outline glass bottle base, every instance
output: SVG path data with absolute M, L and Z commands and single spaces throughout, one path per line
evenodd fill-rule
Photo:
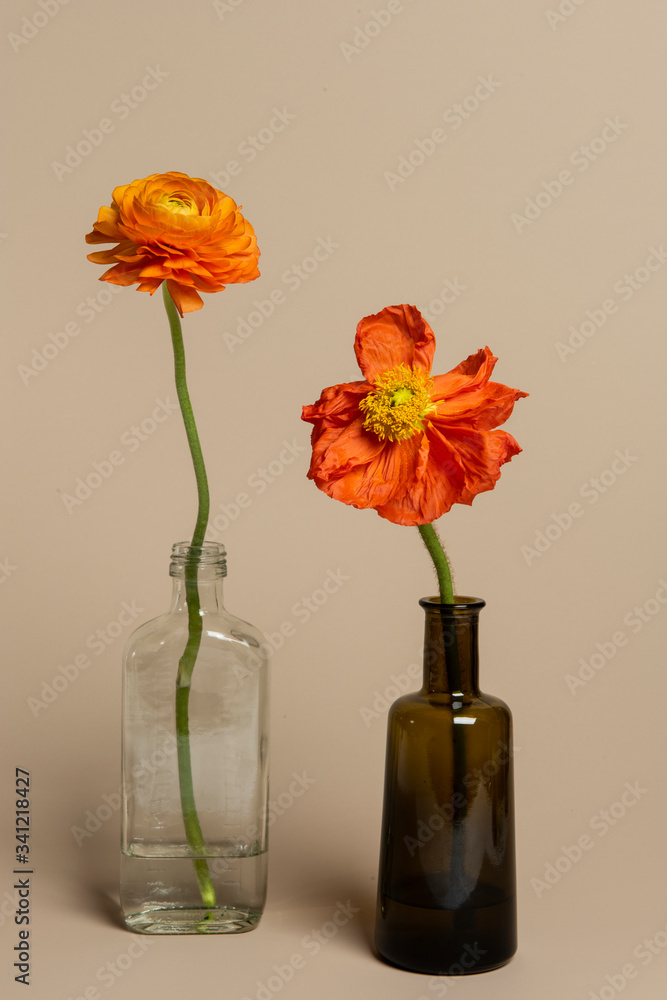
M 124 915 L 124 921 L 128 929 L 135 933 L 154 934 L 226 934 L 246 932 L 256 928 L 263 914 L 240 909 L 226 908 L 207 909 L 203 908 L 171 908 L 147 907 L 137 912 Z
M 212 887 L 215 893 L 215 905 L 203 906 L 192 859 L 177 853 L 174 847 L 164 846 L 161 851 L 154 845 L 150 853 L 141 855 L 121 853 L 121 904 L 124 921 L 128 929 L 136 933 L 155 934 L 223 934 L 248 932 L 258 925 L 263 912 L 266 894 L 267 852 L 249 855 L 222 854 L 209 856 L 206 860 Z
M 414 894 L 411 902 L 384 896 L 378 909 L 375 942 L 379 956 L 390 964 L 410 971 L 433 975 L 457 976 L 487 972 L 507 964 L 516 952 L 516 901 L 514 897 L 498 899 L 498 893 L 489 887 L 478 886 L 467 906 L 451 909 L 415 905 Z

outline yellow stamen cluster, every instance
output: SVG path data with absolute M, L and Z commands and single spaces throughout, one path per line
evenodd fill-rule
M 180 193 L 167 196 L 165 195 L 158 199 L 158 203 L 175 214 L 192 215 L 198 214 L 198 207 L 192 198 L 186 193 Z
M 401 364 L 385 372 L 376 379 L 373 390 L 359 404 L 360 409 L 366 416 L 363 427 L 377 435 L 381 440 L 398 441 L 407 439 L 423 429 L 423 420 L 429 414 L 435 411 L 436 407 L 431 398 L 430 391 L 433 384 L 426 371 L 419 368 L 408 368 L 405 364 Z

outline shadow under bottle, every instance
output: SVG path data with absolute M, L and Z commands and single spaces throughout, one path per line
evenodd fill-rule
M 516 950 L 516 897 L 511 712 L 502 700 L 478 691 L 478 615 L 486 602 L 468 597 L 455 597 L 456 604 L 444 605 L 435 598 L 418 602 L 425 611 L 424 682 L 421 691 L 398 698 L 389 714 L 375 945 L 381 958 L 401 968 L 433 975 L 458 975 L 488 971 L 508 963 Z

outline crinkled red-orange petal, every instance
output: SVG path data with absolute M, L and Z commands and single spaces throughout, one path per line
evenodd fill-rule
M 355 342 L 355 352 L 359 366 L 368 383 L 374 383 L 378 377 L 388 370 L 403 364 L 409 368 L 418 367 L 430 374 L 435 346 L 435 338 L 432 330 L 415 307 L 407 305 L 399 305 L 386 308 L 379 313 L 362 319 L 357 327 Z
M 313 460 L 308 474 L 325 493 L 337 500 L 359 508 L 376 508 L 404 490 L 404 481 L 414 478 L 420 459 L 420 441 L 415 438 L 400 442 L 381 441 L 364 430 L 360 419 L 344 428 L 330 428 L 323 432 L 313 449 Z
M 497 360 L 487 347 L 472 355 L 449 373 L 433 378 L 432 400 L 437 403 L 437 410 L 430 420 L 439 425 L 446 426 L 467 424 L 480 430 L 489 430 L 502 424 L 511 415 L 515 401 L 529 394 L 498 383 L 488 381 Z
M 355 507 L 376 509 L 381 517 L 406 526 L 432 523 L 457 503 L 470 504 L 479 493 L 493 489 L 500 475 L 501 466 L 522 450 L 511 435 L 493 429 L 509 418 L 516 400 L 528 394 L 490 380 L 496 360 L 488 347 L 471 355 L 448 373 L 434 378 L 431 399 L 436 408 L 425 416 L 423 430 L 400 442 L 380 441 L 373 433 L 365 431 L 358 403 L 373 387 L 373 382 L 385 372 L 401 364 L 430 372 L 434 343 L 433 333 L 415 308 L 407 305 L 389 308 L 360 322 L 354 348 L 367 381 L 328 387 L 315 405 L 303 407 L 303 419 L 313 423 L 312 441 L 313 451 L 309 475 L 326 494 Z
M 387 503 L 377 508 L 378 515 L 400 525 L 409 526 L 431 523 L 448 511 L 459 498 L 464 481 L 464 474 L 457 460 L 455 452 L 447 446 L 446 442 L 435 441 L 426 430 L 420 448 L 422 461 L 419 473 L 412 479 L 404 482 L 401 493 L 395 496 Z
M 302 406 L 302 419 L 315 425 L 313 436 L 319 426 L 344 426 L 359 415 L 359 402 L 370 391 L 371 387 L 365 380 L 356 382 L 339 384 L 324 389 L 318 401 L 314 404 Z

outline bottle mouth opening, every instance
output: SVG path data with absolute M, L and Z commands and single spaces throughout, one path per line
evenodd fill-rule
M 170 570 L 170 576 L 182 576 L 186 566 L 189 562 L 194 561 L 199 569 L 203 568 L 213 572 L 216 577 L 226 576 L 226 549 L 221 543 L 204 541 L 201 545 L 192 546 L 190 542 L 182 542 L 174 544 L 172 548 Z
M 454 614 L 473 613 L 478 612 L 486 606 L 486 602 L 482 599 L 476 597 L 461 595 L 454 595 L 454 603 L 450 604 L 443 604 L 438 595 L 420 599 L 419 605 L 427 611 L 432 611 L 444 614 Z

